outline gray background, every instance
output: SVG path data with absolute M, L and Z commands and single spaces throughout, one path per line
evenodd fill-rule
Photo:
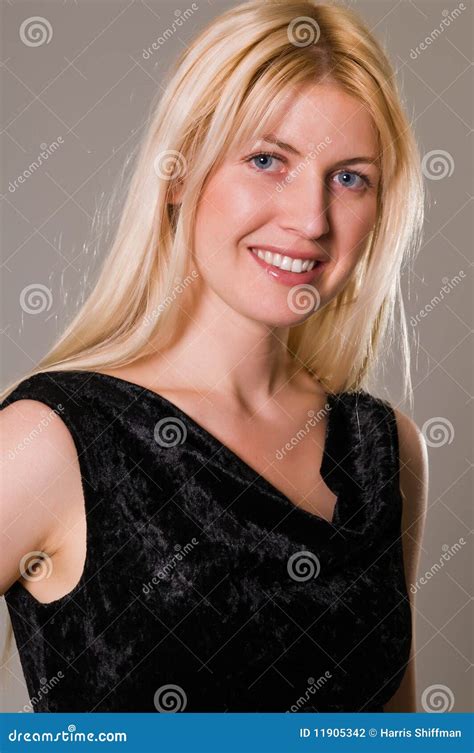
M 93 220 L 97 209 L 103 209 L 125 162 L 139 143 L 151 99 L 158 93 L 170 64 L 194 36 L 214 16 L 237 3 L 214 0 L 197 0 L 198 9 L 147 59 L 143 53 L 192 2 L 82 0 L 19 2 L 2 2 L 2 144 L 3 296 L 3 387 L 36 365 L 90 289 L 110 235 Z M 452 711 L 472 711 L 471 531 L 472 527 L 471 434 L 470 430 L 472 291 L 470 279 L 472 230 L 472 2 L 455 3 L 420 0 L 359 0 L 346 3 L 357 10 L 387 49 L 397 75 L 423 158 L 426 154 L 427 217 L 422 248 L 412 269 L 404 273 L 403 286 L 408 318 L 419 316 L 411 331 L 416 422 L 431 437 L 429 510 L 419 575 L 430 574 L 418 591 L 416 621 L 418 684 L 418 710 L 423 711 L 422 692 L 433 685 L 446 685 L 453 699 Z M 2 670 L 2 710 L 18 711 L 29 701 L 15 646 Z M 25 45 L 19 33 L 23 21 L 32 16 L 46 17 L 53 31 L 50 41 L 38 46 Z M 407 413 L 410 409 L 400 401 L 400 378 L 395 357 L 393 365 L 381 379 L 378 391 Z M 21 305 L 22 293 L 28 285 L 45 286 L 48 308 L 30 313 Z M 20 184 L 19 177 L 46 146 L 55 141 L 60 146 Z M 460 550 L 438 569 L 441 554 L 457 543 Z M 461 11 L 439 35 L 435 31 L 456 7 Z M 428 37 L 431 42 L 417 57 L 411 52 Z M 0 617 L 4 628 L 7 610 L 1 598 Z M 431 419 L 441 427 L 441 433 L 429 429 Z M 107 225 L 112 228 L 119 209 Z M 448 293 L 442 293 L 443 284 L 448 281 Z

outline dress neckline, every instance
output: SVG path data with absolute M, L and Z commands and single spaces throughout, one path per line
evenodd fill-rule
M 183 418 L 187 424 L 204 434 L 217 449 L 215 454 L 225 455 L 232 462 L 239 465 L 250 479 L 250 484 L 258 484 L 268 493 L 282 501 L 288 508 L 290 512 L 295 512 L 302 515 L 308 520 L 313 520 L 334 528 L 339 509 L 341 496 L 328 481 L 327 471 L 331 458 L 329 451 L 329 446 L 332 437 L 333 415 L 335 402 L 345 393 L 326 393 L 326 403 L 329 407 L 326 423 L 324 443 L 319 471 L 320 475 L 330 490 L 337 495 L 330 519 L 324 517 L 315 512 L 310 511 L 294 503 L 289 497 L 227 445 L 175 403 L 154 390 L 124 378 L 101 372 L 80 369 L 78 370 L 66 370 L 67 373 L 89 374 L 129 388 L 138 390 L 152 399 L 156 399 Z

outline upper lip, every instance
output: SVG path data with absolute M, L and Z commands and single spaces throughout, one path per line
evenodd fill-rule
M 277 254 L 278 253 L 283 256 L 287 256 L 294 259 L 315 260 L 323 262 L 327 260 L 325 258 L 322 254 L 318 254 L 314 251 L 308 251 L 297 249 L 289 249 L 282 247 L 263 244 L 255 244 L 249 247 L 249 248 L 262 250 Z

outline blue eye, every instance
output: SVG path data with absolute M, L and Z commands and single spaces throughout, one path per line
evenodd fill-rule
M 345 176 L 351 176 L 359 178 L 359 180 L 363 181 L 369 188 L 372 184 L 368 176 L 364 174 L 357 171 L 343 171 L 339 173 L 334 177 Z M 354 183 L 349 184 L 346 180 L 344 183 L 339 184 L 350 188 L 354 187 Z
M 247 162 L 252 162 L 257 171 L 262 172 L 271 172 L 267 168 L 269 160 L 277 160 L 282 163 L 284 160 L 276 155 L 271 153 L 266 152 L 262 152 L 252 156 L 248 158 Z M 254 160 L 259 160 L 259 164 L 255 164 Z M 267 162 L 267 164 L 262 164 L 262 160 Z
M 280 167 L 276 170 L 267 169 L 272 166 L 274 160 L 277 160 L 280 164 L 285 164 L 286 160 L 282 157 L 270 152 L 260 152 L 247 158 L 245 162 L 252 163 L 257 172 L 263 172 L 276 173 L 280 171 Z M 338 173 L 335 177 L 346 176 L 359 178 L 367 187 L 372 187 L 373 185 L 368 175 L 355 170 L 349 171 L 345 170 Z M 362 188 L 361 184 L 357 185 L 346 180 L 344 183 L 339 183 L 340 186 L 350 188 Z

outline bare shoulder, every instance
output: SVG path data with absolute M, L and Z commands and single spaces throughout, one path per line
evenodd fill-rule
M 421 431 L 413 419 L 397 409 L 394 409 L 397 424 L 399 447 L 400 489 L 403 500 L 402 527 L 402 540 L 404 552 L 406 577 L 408 585 L 415 581 L 421 552 L 421 544 L 424 533 L 428 501 L 428 457 L 426 441 Z
M 18 399 L 0 410 L 2 445 L 2 535 L 1 558 L 2 562 L 0 590 L 3 594 L 21 574 L 21 561 L 28 553 L 39 551 L 52 555 L 58 550 L 61 537 L 77 517 L 82 497 L 82 485 L 77 450 L 69 430 L 61 418 L 46 404 L 34 399 Z
M 409 661 L 402 682 L 394 695 L 384 707 L 385 712 L 416 712 L 416 680 L 415 661 L 416 651 L 415 628 L 415 597 L 410 589 L 410 585 L 416 582 L 421 552 L 421 546 L 424 534 L 428 501 L 428 456 L 426 442 L 422 433 L 414 420 L 398 409 L 393 408 L 396 419 L 399 449 L 400 489 L 403 501 L 401 532 L 405 578 L 412 611 L 412 643 Z
M 2 434 L 3 448 L 7 453 L 6 459 L 18 469 L 27 465 L 35 473 L 36 481 L 40 480 L 40 474 L 50 477 L 51 470 L 57 470 L 59 465 L 68 467 L 77 455 L 75 445 L 69 429 L 59 415 L 47 404 L 35 399 L 18 399 L 0 411 L 0 419 L 2 423 Z
M 408 503 L 405 505 L 406 511 L 414 524 L 420 517 L 424 519 L 427 505 L 428 479 L 428 455 L 426 441 L 421 431 L 414 420 L 401 411 L 394 408 L 397 425 L 399 446 L 400 468 L 400 488 L 404 499 Z

